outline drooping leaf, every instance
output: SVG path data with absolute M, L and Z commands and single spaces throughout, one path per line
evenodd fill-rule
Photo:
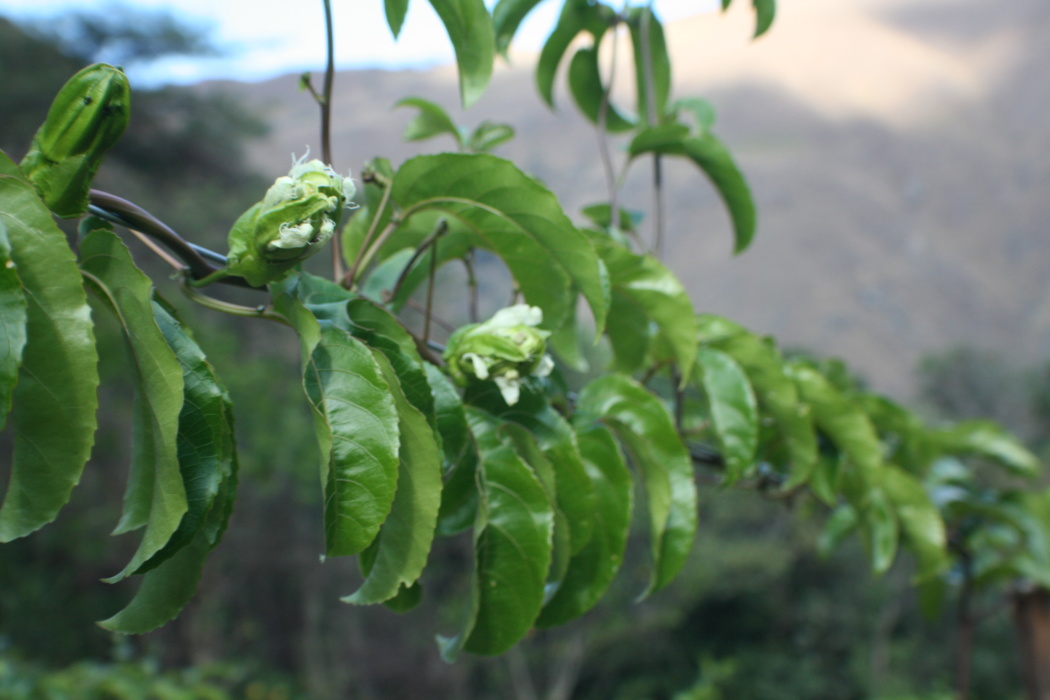
M 10 159 L 0 152 L 0 220 L 10 241 L 11 256 L 26 296 L 25 343 L 17 382 L 12 393 L 13 452 L 9 483 L 0 512 L 0 543 L 27 535 L 55 519 L 78 482 L 92 447 L 96 422 L 98 376 L 96 351 L 89 308 L 80 275 L 65 237 L 34 190 Z
M 592 124 L 601 125 L 610 133 L 619 133 L 631 130 L 636 126 L 634 122 L 614 107 L 607 94 L 607 88 L 602 79 L 599 65 L 598 46 L 578 48 L 570 63 L 568 73 L 569 89 L 577 106 L 583 114 Z
M 609 430 L 601 426 L 595 426 L 578 432 L 577 439 L 587 472 L 594 486 L 596 506 L 594 533 L 584 548 L 570 560 L 568 569 L 557 591 L 544 607 L 536 624 L 540 627 L 550 627 L 565 623 L 581 615 L 594 606 L 605 592 L 622 563 L 627 539 L 632 501 L 632 487 L 631 478 L 615 440 Z
M 405 397 L 392 364 L 382 352 L 374 349 L 373 356 L 383 373 L 397 407 L 400 435 L 397 489 L 389 515 L 379 530 L 377 550 L 365 580 L 359 589 L 341 600 L 356 604 L 370 604 L 389 600 L 398 595 L 399 588 L 412 586 L 418 579 L 426 563 L 433 540 L 441 497 L 441 458 L 432 430 L 423 414 Z
M 321 323 L 298 298 L 299 277 L 295 276 L 271 285 L 275 309 L 285 317 L 300 336 L 304 388 L 314 413 L 314 422 L 322 459 L 321 473 L 325 491 L 325 530 L 327 555 L 335 556 L 359 553 L 371 543 L 389 512 L 394 498 L 398 473 L 399 430 L 397 412 L 389 386 L 369 348 L 344 330 L 335 327 L 328 321 Z
M 590 538 L 594 525 L 594 493 L 576 442 L 576 435 L 571 426 L 550 404 L 544 394 L 531 385 L 523 385 L 519 401 L 513 406 L 508 406 L 497 391 L 490 385 L 475 385 L 473 392 L 469 390 L 466 400 L 494 415 L 523 427 L 535 438 L 538 446 L 550 464 L 557 485 L 549 491 L 556 495 L 557 504 L 567 517 L 572 537 L 572 554 L 578 553 Z
M 434 396 L 436 418 L 444 456 L 445 483 L 441 493 L 441 505 L 439 513 L 438 532 L 442 535 L 450 535 L 464 530 L 474 522 L 477 506 L 477 488 L 475 478 L 478 461 L 477 447 L 467 425 L 464 407 L 460 398 L 450 380 L 439 369 L 427 363 L 426 371 Z
M 743 368 L 755 392 L 760 409 L 772 417 L 784 442 L 791 464 L 786 488 L 793 488 L 807 482 L 817 464 L 817 441 L 809 412 L 800 401 L 798 391 L 792 379 L 786 375 L 783 360 L 776 348 L 723 318 L 703 314 L 698 320 L 702 342 L 726 353 Z
M 120 322 L 127 342 L 136 380 L 136 398 L 148 429 L 148 435 L 136 437 L 140 441 L 125 497 L 125 508 L 116 532 L 125 532 L 146 526 L 140 545 L 125 569 L 108 581 L 115 582 L 135 572 L 168 543 L 188 509 L 186 492 L 179 465 L 177 441 L 180 413 L 183 405 L 184 387 L 182 367 L 157 324 L 154 314 L 152 298 L 153 289 L 149 278 L 136 267 L 126 246 L 109 230 L 95 230 L 80 242 L 81 270 L 89 284 Z
M 651 4 L 641 7 L 631 8 L 628 12 L 628 22 L 634 55 L 638 118 L 643 123 L 653 125 L 658 124 L 662 121 L 667 109 L 671 85 L 671 66 L 662 25 L 653 12 Z M 650 110 L 649 99 L 651 93 L 654 103 Z
M 745 374 L 738 364 L 728 355 L 718 350 L 701 346 L 696 354 L 700 380 L 707 399 L 713 428 L 726 464 L 725 484 L 730 484 L 747 474 L 748 470 L 754 465 L 758 439 L 758 418 L 757 401 Z
M 739 254 L 749 246 L 754 236 L 756 225 L 756 211 L 748 184 L 727 150 L 718 139 L 708 132 L 697 135 L 683 135 L 676 143 L 672 136 L 674 131 L 673 126 L 652 127 L 640 131 L 628 148 L 632 158 L 648 152 L 685 157 L 692 161 L 709 179 L 719 194 L 729 213 L 734 229 L 734 252 Z
M 510 44 L 522 21 L 542 0 L 498 0 L 492 11 L 492 17 L 497 51 L 507 59 Z
M 757 38 L 765 33 L 771 26 L 775 18 L 776 6 L 776 0 L 752 0 L 756 13 L 756 25 L 754 38 Z
M 409 0 L 384 0 L 384 6 L 386 18 L 391 31 L 395 39 L 399 36 L 409 5 Z
M 416 97 L 408 97 L 397 102 L 394 107 L 415 107 L 420 111 L 406 127 L 401 138 L 407 141 L 420 141 L 444 134 L 450 135 L 456 142 L 459 150 L 464 150 L 465 146 L 461 130 L 442 107 L 430 101 Z
M 617 310 L 623 312 L 628 305 L 633 305 L 648 319 L 655 324 L 671 348 L 682 374 L 682 383 L 688 382 L 694 363 L 697 344 L 697 320 L 691 301 L 676 276 L 654 257 L 647 255 L 639 255 L 608 240 L 595 239 L 595 243 L 608 271 Z M 625 312 L 622 318 L 611 316 L 609 326 L 625 324 L 625 328 L 611 331 L 614 347 L 629 349 L 632 357 L 638 354 L 642 340 L 629 337 L 641 331 L 637 313 Z
M 18 371 L 22 361 L 22 353 L 26 340 L 26 301 L 18 274 L 17 266 L 12 259 L 10 242 L 7 233 L 6 225 L 0 219 L 0 429 L 4 427 L 11 404 L 12 394 L 18 378 Z
M 815 425 L 846 455 L 852 468 L 849 472 L 857 476 L 861 498 L 873 486 L 879 482 L 879 476 L 882 465 L 882 447 L 873 426 L 864 411 L 841 393 L 815 369 L 800 363 L 794 363 L 789 366 L 789 373 L 795 381 L 802 399 L 809 407 Z M 848 498 L 853 494 L 847 493 Z
M 906 546 L 913 551 L 918 562 L 918 578 L 923 579 L 931 577 L 943 571 L 948 566 L 947 539 L 945 525 L 936 507 L 920 482 L 912 475 L 892 465 L 887 465 L 883 472 L 883 489 L 894 508 Z
M 399 169 L 394 182 L 394 198 L 409 218 L 419 211 L 436 210 L 470 228 L 478 246 L 491 250 L 502 258 L 518 283 L 527 302 L 544 310 L 544 327 L 557 328 L 563 322 L 575 297 L 570 292 L 572 285 L 584 295 L 595 317 L 598 333 L 604 325 L 607 302 L 598 256 L 588 239 L 573 226 L 550 191 L 509 162 L 487 154 L 440 154 L 411 159 Z
M 231 477 L 235 462 L 235 449 L 230 402 L 227 392 L 197 344 L 185 331 L 171 308 L 156 299 L 153 303 L 154 315 L 161 332 L 182 367 L 184 388 L 184 397 L 178 420 L 177 453 L 180 471 L 185 489 L 188 509 L 166 545 L 142 565 L 135 573 L 140 574 L 156 567 L 194 539 L 204 524 L 206 515 L 216 506 L 216 500 L 224 483 Z
M 623 375 L 609 374 L 590 382 L 579 394 L 575 422 L 580 431 L 598 422 L 610 426 L 627 448 L 644 484 L 649 514 L 653 570 L 649 586 L 643 595 L 647 595 L 665 586 L 680 570 L 691 547 L 697 525 L 697 496 L 690 456 L 677 434 L 673 419 L 660 401 L 635 381 Z
M 543 602 L 547 571 L 550 564 L 554 516 L 547 495 L 535 474 L 509 445 L 497 438 L 482 445 L 482 460 L 479 472 L 480 495 L 477 519 L 474 528 L 475 565 L 471 608 L 463 630 L 456 638 L 442 640 L 442 656 L 452 661 L 462 649 L 485 655 L 502 653 L 522 638 L 536 619 Z M 492 421 L 476 409 L 468 409 L 468 418 L 472 425 Z
M 487 87 L 493 68 L 495 49 L 494 31 L 491 18 L 483 0 L 429 0 L 443 23 L 454 48 L 458 67 L 461 98 L 464 108 L 468 107 L 478 99 Z
M 543 100 L 553 109 L 553 87 L 557 70 L 566 51 L 580 32 L 586 31 L 590 33 L 596 43 L 608 28 L 613 15 L 612 9 L 604 4 L 590 2 L 586 0 L 565 0 L 557 24 L 546 40 L 537 63 L 536 76 L 537 88 Z
M 966 421 L 937 432 L 934 439 L 942 450 L 949 453 L 979 456 L 995 460 L 1017 475 L 1024 477 L 1035 477 L 1041 472 L 1040 461 L 1014 437 L 997 424 L 990 421 Z

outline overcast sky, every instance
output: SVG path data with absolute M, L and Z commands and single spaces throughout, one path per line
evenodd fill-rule
M 191 82 L 212 78 L 260 80 L 284 73 L 321 69 L 324 59 L 323 3 L 319 1 L 279 2 L 275 0 L 137 0 L 126 4 L 141 8 L 165 9 L 190 22 L 208 29 L 214 42 L 228 53 L 223 57 L 203 59 L 174 59 L 129 73 L 139 82 Z M 454 55 L 444 30 L 428 2 L 413 1 L 399 41 L 395 43 L 385 23 L 381 0 L 334 0 L 337 67 L 421 67 L 453 61 Z M 69 9 L 112 11 L 120 5 L 106 0 L 0 0 L 0 16 L 31 19 L 48 18 Z M 516 47 L 537 49 L 555 21 L 559 3 L 547 1 L 534 11 L 522 28 Z M 710 0 L 657 0 L 657 11 L 665 20 L 690 14 L 712 4 Z

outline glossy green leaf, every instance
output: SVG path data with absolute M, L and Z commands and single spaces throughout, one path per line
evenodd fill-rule
M 661 122 L 667 110 L 671 87 L 671 66 L 662 25 L 652 11 L 652 5 L 646 5 L 642 7 L 631 8 L 628 12 L 628 22 L 634 55 L 636 91 L 638 101 L 637 113 L 641 122 L 647 124 L 657 124 Z M 649 97 L 652 93 L 654 104 L 650 112 Z
M 510 44 L 522 21 L 542 0 L 498 0 L 493 9 L 492 16 L 496 46 L 496 50 L 506 58 Z
M 434 537 L 441 496 L 441 457 L 431 428 L 423 414 L 405 397 L 392 364 L 382 352 L 375 350 L 373 356 L 383 373 L 397 407 L 400 435 L 397 489 L 389 515 L 379 530 L 377 550 L 366 578 L 359 589 L 341 600 L 356 604 L 370 604 L 385 601 L 395 597 L 402 586 L 409 587 L 418 579 L 426 563 Z
M 5 425 L 22 360 L 22 353 L 26 340 L 26 302 L 17 268 L 11 256 L 11 247 L 5 224 L 0 219 L 0 430 Z
M 544 607 L 536 624 L 540 627 L 556 626 L 580 616 L 594 606 L 607 589 L 622 563 L 626 546 L 632 503 L 632 481 L 622 455 L 610 431 L 601 425 L 581 430 L 577 437 L 579 448 L 595 492 L 595 525 L 593 534 L 585 547 L 570 560 L 568 569 L 557 591 Z
M 596 240 L 599 253 L 608 270 L 617 310 L 623 310 L 626 305 L 633 305 L 655 324 L 670 346 L 681 371 L 683 384 L 688 381 L 695 361 L 698 328 L 694 310 L 687 293 L 676 276 L 653 256 L 636 254 L 607 240 Z M 640 339 L 632 340 L 628 334 L 635 332 L 638 325 L 637 314 L 627 313 L 623 319 L 612 317 L 609 324 L 626 324 L 626 329 L 618 329 L 612 332 L 614 349 L 628 347 L 633 356 L 639 349 Z
M 735 244 L 734 252 L 739 254 L 749 246 L 754 236 L 756 225 L 756 212 L 749 186 L 727 150 L 717 138 L 706 132 L 696 136 L 685 135 L 676 143 L 671 137 L 674 126 L 663 126 L 640 131 L 628 148 L 632 158 L 645 153 L 660 153 L 688 158 L 707 176 L 725 204 L 733 224 Z
M 757 402 L 749 382 L 743 370 L 730 356 L 718 350 L 700 346 L 696 355 L 700 381 L 707 399 L 713 428 L 726 464 L 725 484 L 731 484 L 746 475 L 754 465 L 758 439 L 758 415 Z
M 598 41 L 608 28 L 613 12 L 611 8 L 599 3 L 592 3 L 587 0 L 566 0 L 563 4 L 556 26 L 546 40 L 537 63 L 536 76 L 537 88 L 543 100 L 553 109 L 553 86 L 557 71 L 565 53 L 579 33 L 587 31 Z
M 896 512 L 905 546 L 912 550 L 918 562 L 918 577 L 922 579 L 937 575 L 948 566 L 947 541 L 945 525 L 937 509 L 921 483 L 912 475 L 892 465 L 887 465 L 883 471 L 882 479 L 883 489 Z
M 647 365 L 652 332 L 649 318 L 644 307 L 635 302 L 633 298 L 620 290 L 614 289 L 612 293 L 606 332 L 613 354 L 613 369 L 626 374 L 634 374 L 641 371 Z
M 235 450 L 230 400 L 225 388 L 197 344 L 185 331 L 171 308 L 155 300 L 152 308 L 159 328 L 183 369 L 184 397 L 178 420 L 177 453 L 181 476 L 185 488 L 188 509 L 166 545 L 142 565 L 135 573 L 140 574 L 155 567 L 193 540 L 204 524 L 206 515 L 211 511 L 222 486 L 231 477 L 234 466 Z
M 492 73 L 495 51 L 495 43 L 491 18 L 483 0 L 429 0 L 440 18 L 452 43 L 456 55 L 462 103 L 465 109 L 475 102 L 485 90 Z
M 390 388 L 368 348 L 343 330 L 322 325 L 319 342 L 310 357 L 304 375 L 304 385 L 315 415 L 324 464 L 326 553 L 331 557 L 359 553 L 373 540 L 390 511 L 397 485 L 399 436 L 397 412 Z
M 690 455 L 677 434 L 673 419 L 661 401 L 635 381 L 623 375 L 609 374 L 592 381 L 579 393 L 575 423 L 581 431 L 596 423 L 603 423 L 611 427 L 627 448 L 644 484 L 649 515 L 653 572 L 644 596 L 664 587 L 680 570 L 691 548 L 697 525 L 697 496 Z
M 399 36 L 409 5 L 409 0 L 384 0 L 384 9 L 388 25 L 395 39 Z
M 426 372 L 434 395 L 435 411 L 444 457 L 445 484 L 442 490 L 438 526 L 438 534 L 447 535 L 462 531 L 473 523 L 477 507 L 477 489 L 475 479 L 478 460 L 477 447 L 467 425 L 464 407 L 457 391 L 449 379 L 433 365 L 426 364 Z
M 456 142 L 460 150 L 464 149 L 463 135 L 460 129 L 443 108 L 433 102 L 417 97 L 408 97 L 397 102 L 394 107 L 413 107 L 419 110 L 418 114 L 409 123 L 404 130 L 402 138 L 407 141 L 415 141 L 424 140 L 445 134 L 450 135 Z
M 782 358 L 774 346 L 747 332 L 735 324 L 717 316 L 701 315 L 698 320 L 702 341 L 724 352 L 734 359 L 744 370 L 755 392 L 760 409 L 770 415 L 784 442 L 791 464 L 786 488 L 793 488 L 807 482 L 817 464 L 817 441 L 809 412 L 800 401 L 794 381 L 786 375 Z
M 498 438 L 484 444 L 479 472 L 480 494 L 478 515 L 474 528 L 475 563 L 471 608 L 463 631 L 455 638 L 442 640 L 442 656 L 452 661 L 461 649 L 480 654 L 500 654 L 521 639 L 531 627 L 543 604 L 547 570 L 550 564 L 554 517 L 546 492 L 536 476 L 509 444 L 502 443 Z M 492 421 L 474 408 L 467 413 L 472 426 Z
M 597 125 L 602 124 L 609 133 L 618 133 L 628 131 L 636 127 L 635 123 L 616 109 L 606 95 L 607 89 L 602 80 L 597 46 L 579 48 L 570 62 L 568 73 L 569 89 L 578 108 L 591 123 Z
M 506 405 L 492 383 L 475 386 L 467 395 L 466 400 L 500 418 L 524 427 L 534 438 L 551 466 L 556 483 L 549 491 L 556 495 L 557 504 L 567 517 L 571 531 L 572 553 L 578 553 L 591 537 L 594 525 L 594 492 L 576 442 L 576 435 L 570 424 L 550 404 L 544 394 L 531 385 L 524 385 L 518 402 L 512 407 Z
M 858 477 L 861 487 L 866 490 L 879 482 L 879 476 L 882 465 L 882 448 L 873 426 L 866 414 L 859 406 L 844 396 L 814 368 L 794 362 L 789 368 L 790 374 L 795 381 L 802 399 L 809 407 L 815 425 L 848 457 L 852 472 Z
M 941 449 L 949 453 L 979 456 L 997 461 L 1015 474 L 1025 477 L 1034 477 L 1041 473 L 1041 465 L 1038 459 L 1014 437 L 997 424 L 989 421 L 965 421 L 938 432 L 935 439 Z
M 406 219 L 421 211 L 436 210 L 470 228 L 477 245 L 493 251 L 503 259 L 518 283 L 527 302 L 544 310 L 544 327 L 557 328 L 563 323 L 576 296 L 570 291 L 573 286 L 586 298 L 596 320 L 597 332 L 603 328 L 607 306 L 606 291 L 597 254 L 588 239 L 576 229 L 563 212 L 555 196 L 538 181 L 524 174 L 508 161 L 486 154 L 441 154 L 411 159 L 402 166 L 395 177 L 393 194 Z
M 34 190 L 11 160 L 0 152 L 0 219 L 10 242 L 12 259 L 23 287 L 27 304 L 22 366 L 12 396 L 13 451 L 10 480 L 0 512 L 0 543 L 27 535 L 53 520 L 67 501 L 91 452 L 96 424 L 98 374 L 97 359 L 90 312 L 79 272 L 65 237 Z M 56 432 L 54 425 L 60 421 L 63 429 Z
M 182 367 L 161 331 L 154 316 L 151 280 L 136 267 L 126 246 L 110 230 L 95 230 L 80 242 L 80 267 L 87 281 L 102 301 L 116 316 L 124 331 L 136 379 L 136 399 L 148 426 L 148 435 L 135 437 L 140 441 L 125 497 L 124 512 L 115 532 L 125 532 L 145 526 L 145 530 L 139 547 L 124 570 L 108 581 L 115 582 L 136 571 L 166 545 L 176 531 L 188 507 L 178 456 L 177 437 L 184 394 Z

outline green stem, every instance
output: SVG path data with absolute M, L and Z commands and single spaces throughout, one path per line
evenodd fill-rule
M 326 42 L 327 54 L 325 75 L 322 94 L 320 102 L 321 116 L 321 134 L 322 156 L 325 163 L 334 168 L 331 140 L 331 108 L 335 67 L 334 62 L 334 26 L 331 8 L 331 0 L 323 0 L 326 30 Z M 337 282 L 343 279 L 345 272 L 343 263 L 342 242 L 341 231 L 332 237 L 332 250 L 333 280 Z
M 652 11 L 651 1 L 641 14 L 640 42 L 642 66 L 645 79 L 646 105 L 647 109 L 646 119 L 649 126 L 656 126 L 658 119 L 654 82 L 654 76 L 650 40 L 650 34 Z M 653 175 L 652 185 L 653 215 L 653 248 L 655 257 L 662 260 L 664 243 L 664 215 L 662 161 L 660 153 L 652 153 Z
M 396 228 L 395 222 L 391 222 L 384 231 L 375 245 L 371 244 L 390 199 L 391 191 L 391 183 L 377 173 L 367 173 L 361 177 L 364 182 L 374 182 L 384 187 L 384 191 L 371 223 L 359 250 L 349 270 L 342 278 L 342 286 L 349 289 L 355 284 L 358 272 L 365 269 L 376 253 L 375 249 L 384 242 L 390 236 L 388 232 L 392 227 Z
M 286 319 L 272 310 L 268 305 L 261 305 L 254 307 L 248 307 L 234 304 L 210 297 L 200 292 L 196 287 L 184 280 L 185 284 L 181 285 L 182 292 L 192 301 L 205 308 L 235 316 L 257 318 L 261 318 L 279 323 L 283 325 L 290 325 Z
M 612 36 L 612 43 L 608 84 L 603 91 L 599 108 L 596 127 L 598 136 L 599 152 L 606 181 L 610 204 L 610 227 L 614 229 L 619 228 L 620 223 L 619 218 L 618 193 L 619 189 L 612 161 L 606 125 L 610 102 L 610 95 L 613 88 L 615 78 L 618 43 L 617 34 L 617 24 L 611 28 Z

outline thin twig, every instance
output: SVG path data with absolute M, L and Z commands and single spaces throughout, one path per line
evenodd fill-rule
M 426 302 L 426 311 L 424 319 L 424 332 L 423 339 L 425 343 L 430 339 L 430 330 L 433 307 L 433 303 L 434 289 L 437 265 L 438 250 L 440 235 L 439 233 L 435 235 L 433 242 L 433 250 L 431 255 Z M 438 227 L 447 229 L 442 219 Z
M 478 298 L 478 284 L 474 267 L 474 253 L 471 249 L 462 259 L 467 274 L 468 294 L 468 311 L 471 323 L 477 323 L 479 319 Z
M 436 258 L 436 244 L 438 239 L 448 231 L 447 220 L 442 217 L 437 223 L 434 230 L 423 240 L 414 252 L 412 257 L 405 266 L 399 276 L 390 294 L 391 299 L 396 298 L 406 280 L 409 273 L 421 256 L 434 245 L 435 249 L 431 261 L 433 267 L 433 262 Z
M 334 61 L 334 26 L 331 8 L 331 0 L 323 0 L 325 17 L 327 55 L 325 75 L 322 95 L 319 103 L 321 111 L 321 135 L 322 157 L 325 163 L 334 168 L 331 140 L 331 112 L 335 66 Z M 344 278 L 345 272 L 343 261 L 342 244 L 342 235 L 337 233 L 332 239 L 333 280 L 338 282 Z
M 384 186 L 384 190 L 377 209 L 374 213 L 372 221 L 352 264 L 349 270 L 342 278 L 342 286 L 349 289 L 354 285 L 358 272 L 365 269 L 374 255 L 372 249 L 383 243 L 390 234 L 386 231 L 396 227 L 395 222 L 391 222 L 384 231 L 376 245 L 371 245 L 381 219 L 389 202 L 391 193 L 391 183 L 373 173 L 371 177 L 373 181 Z
M 615 171 L 612 160 L 606 125 L 610 104 L 610 95 L 615 81 L 618 46 L 617 27 L 615 23 L 611 29 L 612 35 L 611 57 L 608 83 L 603 91 L 598 113 L 596 126 L 599 145 L 599 152 L 606 180 L 610 204 L 610 227 L 614 229 L 619 228 L 620 222 L 619 218 L 618 193 Z
M 641 19 L 640 40 L 641 56 L 645 85 L 647 114 L 646 119 L 649 126 L 656 126 L 658 118 L 654 80 L 654 71 L 652 59 L 650 36 L 652 5 L 651 1 L 643 10 Z M 653 230 L 653 250 L 656 257 L 662 260 L 664 241 L 664 218 L 662 162 L 660 153 L 652 153 L 653 176 L 652 185 Z

